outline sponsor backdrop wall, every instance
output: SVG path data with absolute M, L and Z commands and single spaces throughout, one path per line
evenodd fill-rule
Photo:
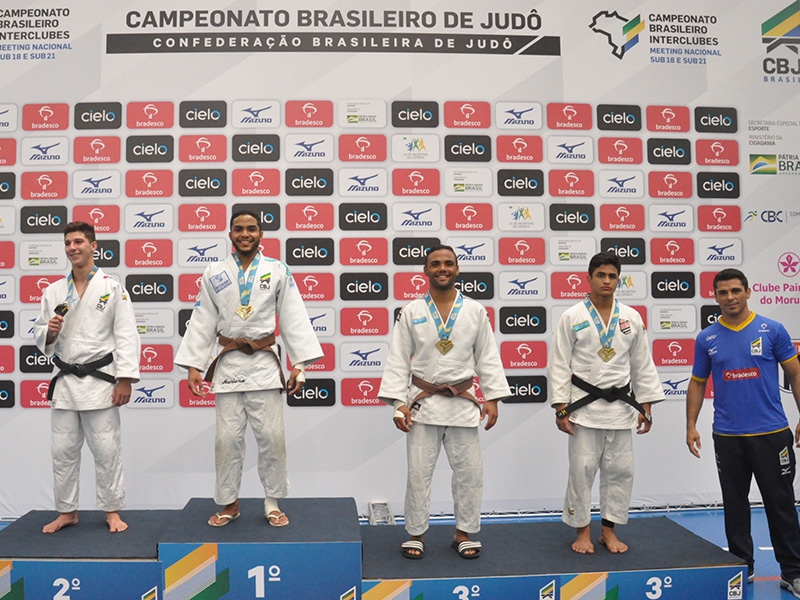
M 668 401 L 656 407 L 653 431 L 636 439 L 637 471 L 633 504 L 645 506 L 705 503 L 719 499 L 710 434 L 710 399 L 702 415 L 703 459 L 692 458 L 684 446 L 684 400 L 697 333 L 717 317 L 710 280 L 720 267 L 738 266 L 751 276 L 753 309 L 783 321 L 800 340 L 797 174 L 800 170 L 799 2 L 689 1 L 613 2 L 353 2 L 18 2 L 0 7 L 0 281 L 0 515 L 52 506 L 46 390 L 53 367 L 32 344 L 31 327 L 43 288 L 67 272 L 60 230 L 71 219 L 93 222 L 100 238 L 96 262 L 126 285 L 134 301 L 142 343 L 142 380 L 123 416 L 125 465 L 130 508 L 179 507 L 190 497 L 210 496 L 213 488 L 213 398 L 190 398 L 172 358 L 191 313 L 203 267 L 229 253 L 226 222 L 236 207 L 256 210 L 266 231 L 264 251 L 289 263 L 327 356 L 310 369 L 308 386 L 286 408 L 293 496 L 354 496 L 364 513 L 370 500 L 386 500 L 401 513 L 405 473 L 404 441 L 376 397 L 395 311 L 427 288 L 419 264 L 426 247 L 441 241 L 458 248 L 462 291 L 487 304 L 514 396 L 501 407 L 498 427 L 484 435 L 486 511 L 559 509 L 565 484 L 567 439 L 556 430 L 547 399 L 546 361 L 553 325 L 566 307 L 583 297 L 588 258 L 599 249 L 616 249 L 625 265 L 618 296 L 645 316 Z M 448 474 L 440 472 L 435 483 L 433 511 L 451 512 Z M 251 446 L 242 495 L 260 496 Z M 88 461 L 83 472 L 84 508 L 93 507 L 93 473 Z M 793 424 L 798 412 L 784 393 Z

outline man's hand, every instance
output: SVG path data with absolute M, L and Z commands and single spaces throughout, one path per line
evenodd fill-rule
M 413 423 L 410 409 L 406 405 L 402 405 L 395 411 L 402 413 L 403 416 L 396 416 L 393 418 L 395 426 L 400 430 L 407 433 L 410 432 L 410 429 Z
M 305 382 L 305 371 L 295 367 L 291 371 L 287 384 L 287 395 L 295 394 L 301 390 Z
M 498 416 L 498 407 L 497 400 L 491 400 L 484 403 L 481 413 L 480 419 L 482 420 L 488 416 L 488 418 L 485 426 L 485 430 L 489 430 L 496 424 Z
M 187 385 L 192 394 L 199 397 L 204 397 L 206 394 L 206 386 L 202 376 L 198 369 L 191 367 L 188 370 Z
M 60 315 L 56 314 L 48 321 L 48 327 L 46 337 L 46 344 L 52 344 L 55 340 L 60 332 L 63 326 L 64 322 L 64 317 Z
M 643 434 L 649 432 L 652 426 L 652 415 L 648 406 L 643 405 L 644 411 L 650 416 L 650 420 L 640 413 L 638 414 L 638 418 L 636 432 L 638 434 Z
M 556 416 L 556 424 L 559 430 L 570 435 L 574 435 L 574 431 L 573 426 L 569 419 L 569 415 L 565 415 L 567 416 L 561 417 Z M 553 407 L 557 413 L 567 406 L 565 403 L 553 405 Z
M 692 427 L 687 428 L 686 442 L 690 452 L 699 459 L 700 457 L 699 451 L 701 448 L 701 444 L 700 437 L 699 433 L 696 428 Z M 800 425 L 798 425 L 798 432 L 800 432 Z
M 131 393 L 131 379 L 127 378 L 120 378 L 114 386 L 112 393 L 112 406 L 120 406 L 126 404 L 130 401 Z

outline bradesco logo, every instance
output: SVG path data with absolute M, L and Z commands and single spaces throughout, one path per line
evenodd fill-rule
M 465 295 L 477 300 L 488 300 L 494 298 L 494 278 L 492 273 L 486 272 L 477 272 L 467 273 L 461 272 L 455 282 L 455 288 Z
M 67 223 L 67 210 L 65 206 L 23 206 L 20 210 L 20 231 L 23 233 L 39 234 L 44 233 L 62 233 L 63 228 Z
M 279 160 L 280 156 L 280 136 L 272 134 L 264 135 L 245 134 L 233 135 L 232 142 L 232 157 L 235 162 L 273 162 Z
M 499 328 L 501 333 L 506 334 L 541 334 L 545 333 L 547 329 L 546 316 L 546 308 L 539 306 L 515 306 L 511 307 L 501 307 L 499 314 Z
M 185 101 L 180 103 L 179 108 L 179 123 L 181 128 L 221 128 L 227 126 L 227 104 L 223 101 Z
M 179 207 L 179 229 L 182 231 L 227 231 L 228 224 L 226 220 L 226 205 L 205 203 L 206 204 L 181 204 Z
M 693 364 L 694 352 L 694 348 L 695 344 L 693 339 L 659 339 L 653 341 L 653 359 L 657 367 L 662 366 L 689 366 Z
M 735 140 L 697 140 L 695 144 L 697 164 L 703 166 L 735 166 L 739 164 L 739 153 L 738 142 Z
M 500 196 L 542 196 L 544 193 L 544 178 L 543 171 L 538 169 L 523 170 L 499 169 L 497 172 L 497 189 Z
M 120 244 L 119 240 L 115 240 L 104 238 L 101 240 L 97 240 L 97 247 L 93 253 L 93 257 L 97 266 L 101 268 L 114 268 L 120 266 Z
M 0 257 L 0 268 L 5 269 L 10 269 L 14 267 L 15 253 L 15 246 L 13 241 L 0 241 Z
M 694 264 L 694 240 L 690 238 L 653 238 L 650 240 L 651 260 L 651 264 L 662 265 L 673 265 Z
M 590 104 L 578 103 L 549 103 L 547 106 L 547 118 L 548 128 L 553 129 L 587 130 L 592 128 L 592 112 Z
M 648 158 L 648 164 L 669 164 L 686 165 L 691 164 L 691 143 L 688 139 L 666 138 L 651 138 L 647 140 Z
M 740 231 L 742 223 L 741 210 L 739 206 L 729 205 L 716 206 L 710 205 L 702 205 L 698 207 L 698 229 L 701 231 Z
M 106 164 L 119 163 L 121 155 L 121 141 L 119 137 L 115 136 L 102 136 L 90 137 L 76 137 L 73 146 L 73 161 L 78 164 Z
M 341 380 L 342 394 L 341 402 L 343 406 L 381 406 L 385 404 L 377 397 L 381 382 L 381 378 L 345 378 Z
M 727 198 L 731 199 L 740 197 L 740 186 L 738 174 L 733 172 L 697 172 L 697 195 L 701 198 Z
M 444 123 L 446 128 L 461 128 L 465 129 L 478 128 L 487 128 L 491 125 L 490 118 L 491 111 L 489 102 L 477 101 L 463 102 L 453 101 L 449 101 L 444 103 Z
M 138 267 L 142 268 L 163 267 L 171 266 L 173 262 L 173 245 L 171 239 L 149 239 L 141 239 L 127 240 L 125 244 L 125 249 L 126 253 L 125 260 L 126 266 L 134 268 Z
M 232 192 L 234 196 L 243 197 L 251 196 L 255 197 L 262 196 L 275 196 L 279 195 L 281 186 L 280 173 L 279 169 L 234 169 L 232 175 Z
M 68 177 L 66 172 L 60 171 L 34 172 L 22 172 L 21 185 L 21 198 L 28 200 L 39 200 L 62 199 L 66 198 L 68 193 Z
M 82 221 L 93 225 L 96 233 L 109 233 L 118 232 L 120 228 L 120 207 L 112 205 L 81 205 L 73 207 L 73 220 L 78 221 Z
M 331 196 L 334 190 L 333 181 L 333 173 L 332 169 L 297 169 L 291 168 L 286 170 L 285 175 L 285 193 L 290 196 Z
M 649 131 L 660 132 L 686 132 L 690 130 L 690 113 L 688 107 L 682 106 L 649 106 L 646 108 L 647 128 Z
M 379 231 L 387 229 L 387 205 L 384 203 L 339 203 L 338 219 L 339 229 L 346 231 Z
M 387 300 L 389 291 L 388 276 L 386 273 L 360 273 L 344 273 L 340 275 L 340 299 L 348 301 L 368 301 Z
M 556 300 L 563 299 L 583 299 L 590 291 L 590 287 L 587 281 L 585 272 L 553 272 L 550 279 L 551 285 L 551 297 Z
M 358 135 L 356 134 L 344 134 L 339 136 L 338 140 L 339 144 L 339 160 L 345 162 L 381 162 L 386 160 L 387 156 L 387 140 L 385 135 L 379 134 Z
M 11 311 L 0 311 L 0 338 L 13 338 L 15 334 L 15 328 L 14 313 Z
M 0 172 L 0 199 L 13 199 L 16 194 L 16 175 L 12 172 Z
M 34 345 L 22 345 L 19 349 L 19 368 L 22 373 L 52 373 L 54 368 L 52 357 L 47 357 Z
M 516 341 L 512 342 L 502 342 L 500 346 L 500 355 L 504 368 L 513 369 L 543 369 L 547 367 L 547 344 L 543 341 Z
M 20 301 L 24 303 L 40 303 L 42 297 L 45 289 L 52 283 L 63 278 L 63 275 L 32 275 L 30 276 L 24 276 L 20 277 Z
M 170 128 L 174 126 L 174 104 L 171 102 L 131 102 L 127 104 L 126 122 L 128 129 L 147 129 Z
M 186 135 L 179 138 L 179 157 L 182 162 L 224 162 L 227 158 L 227 138 L 223 135 Z
M 294 273 L 294 278 L 301 296 L 306 301 L 330 301 L 334 299 L 335 295 L 335 282 L 334 275 L 328 272 L 324 273 L 317 272 L 315 273 Z
M 416 265 L 420 266 L 424 264 L 427 251 L 432 247 L 439 245 L 441 243 L 439 238 L 414 238 L 394 238 L 392 241 L 392 258 L 393 264 L 400 265 Z
M 23 121 L 22 126 L 25 131 L 39 131 L 62 130 L 69 128 L 69 106 L 65 103 L 52 103 L 50 104 L 25 104 L 22 111 Z
M 201 397 L 194 395 L 186 385 L 179 385 L 179 403 L 182 408 L 215 408 L 216 404 L 216 395 L 210 392 L 209 394 L 210 384 L 206 382 L 202 382 L 205 388 L 206 395 Z
M 396 128 L 408 128 L 412 127 L 421 128 L 434 128 L 439 126 L 439 107 L 437 102 L 429 101 L 393 101 L 391 107 L 391 118 L 392 126 Z
M 398 300 L 403 300 L 405 301 L 423 297 L 427 293 L 429 285 L 428 279 L 420 271 L 412 273 L 408 272 L 401 272 L 395 273 L 393 278 L 394 298 Z
M 139 366 L 141 372 L 171 372 L 173 369 L 173 349 L 172 345 L 166 344 L 144 344 L 141 348 Z
M 504 403 L 546 403 L 548 392 L 546 376 L 536 376 L 508 376 L 507 381 L 511 392 L 511 396 L 503 400 Z
M 125 280 L 125 287 L 129 291 L 132 302 L 167 302 L 172 301 L 174 290 L 174 283 L 172 275 L 155 275 L 136 274 L 132 275 L 128 275 Z
M 317 100 L 311 101 L 293 100 L 286 102 L 285 111 L 285 122 L 288 127 L 331 127 L 334 121 L 333 114 L 333 103 L 328 100 Z
M 275 203 L 256 203 L 254 204 L 234 204 L 231 209 L 232 214 L 242 210 L 247 210 L 257 215 L 260 220 L 262 231 L 276 231 L 281 229 L 281 221 L 280 206 Z
M 291 238 L 286 241 L 286 263 L 290 265 L 332 265 L 334 262 L 334 243 L 332 238 L 305 238 L 301 239 Z
M 560 231 L 572 230 L 577 231 L 590 231 L 595 229 L 595 207 L 591 204 L 551 204 L 549 208 L 550 226 L 551 230 Z
M 492 154 L 491 136 L 479 136 L 447 135 L 445 138 L 445 160 L 449 162 L 491 162 Z
M 440 194 L 440 174 L 438 169 L 394 169 L 392 172 L 392 193 L 396 196 L 435 196 Z
M 161 163 L 172 162 L 174 157 L 174 141 L 173 136 L 167 135 L 160 136 L 129 136 L 126 140 L 126 161 L 129 163 Z
M 203 170 L 188 169 L 179 171 L 178 184 L 179 196 L 186 197 L 208 196 L 219 197 L 225 196 L 227 192 L 227 172 L 223 169 L 213 169 Z
M 340 238 L 339 245 L 340 264 L 348 266 L 380 265 L 384 265 L 388 263 L 388 241 L 385 237 L 377 238 L 355 237 L 357 238 Z
M 468 230 L 490 230 L 493 226 L 493 208 L 491 204 L 472 203 L 470 204 L 446 204 L 446 228 L 449 230 L 455 230 L 459 231 Z
M 333 205 L 329 203 L 295 203 L 286 205 L 286 228 L 295 231 L 323 231 L 332 230 L 334 226 Z
M 703 133 L 720 133 L 731 134 L 738 132 L 738 122 L 736 109 L 731 107 L 696 107 L 694 111 L 695 131 Z
M 526 265 L 543 264 L 545 261 L 545 243 L 543 238 L 517 237 L 501 238 L 498 243 L 498 251 L 500 264 L 511 265 Z
M 640 164 L 643 159 L 642 141 L 638 138 L 605 137 L 598 139 L 598 162 L 608 164 Z
M 38 380 L 34 381 L 26 380 L 20 382 L 20 406 L 23 408 L 50 408 L 50 404 L 47 398 L 50 380 Z
M 372 307 L 368 308 L 343 308 L 340 313 L 341 327 L 341 334 L 347 336 L 378 335 L 388 335 L 389 331 L 389 312 L 387 308 L 381 308 Z
M 603 238 L 600 243 L 602 251 L 607 251 L 614 252 L 619 259 L 621 264 L 645 264 L 646 258 L 645 240 L 642 238 L 621 238 L 613 237 L 611 238 Z
M 132 198 L 165 197 L 173 196 L 173 172 L 170 170 L 130 170 L 126 171 L 125 192 L 127 197 Z
M 543 144 L 541 136 L 527 136 L 499 135 L 496 139 L 496 146 L 497 160 L 501 162 L 542 162 L 543 158 Z
M 651 293 L 654 298 L 691 298 L 695 297 L 695 273 L 686 271 L 680 271 L 678 272 L 653 272 L 651 275 Z
M 0 381 L 0 408 L 11 408 L 15 406 L 15 389 L 13 381 Z
M 200 288 L 201 288 L 202 276 L 200 273 L 190 274 L 185 274 L 179 274 L 178 285 L 178 297 L 180 302 L 196 302 L 199 296 Z
M 77 103 L 74 108 L 74 127 L 79 130 L 94 129 L 120 129 L 122 122 L 122 105 L 118 102 L 109 102 L 105 103 Z
M 0 346 L 0 373 L 5 374 L 11 373 L 15 370 L 14 349 L 12 346 Z M 35 346 L 31 347 L 35 349 Z
M 17 148 L 17 143 L 15 138 L 2 138 L 0 141 L 0 166 L 11 166 L 16 164 Z
M 650 171 L 648 174 L 648 186 L 650 198 L 688 198 L 692 196 L 692 178 L 691 173 L 687 172 L 673 171 Z
M 335 406 L 336 402 L 336 385 L 334 379 L 323 378 L 309 378 L 299 392 L 287 396 L 287 404 L 292 407 L 298 407 L 315 406 L 319 407 L 326 406 Z
M 645 217 L 644 206 L 637 204 L 604 204 L 600 206 L 600 217 L 601 229 L 605 231 L 640 231 L 644 230 L 645 224 Z
M 596 109 L 597 115 L 597 127 L 601 130 L 612 130 L 639 131 L 642 127 L 641 107 L 637 105 L 613 105 L 599 104 Z

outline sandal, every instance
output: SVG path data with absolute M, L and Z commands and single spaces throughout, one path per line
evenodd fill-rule
M 270 525 L 274 527 L 283 527 L 289 524 L 288 518 L 283 512 L 279 511 L 272 511 L 266 515 L 266 517 Z M 286 518 L 286 522 L 281 522 L 281 518 Z
M 401 544 L 401 553 L 405 558 L 414 560 L 417 559 L 422 559 L 424 555 L 424 543 L 420 540 L 409 540 Z M 413 549 L 416 553 L 411 552 Z
M 241 514 L 237 512 L 235 515 L 221 514 L 218 512 L 208 519 L 208 524 L 214 527 L 222 527 L 228 524 L 232 521 L 237 519 Z M 215 523 L 210 519 L 216 518 L 220 521 Z
M 480 541 L 464 540 L 460 542 L 453 540 L 451 546 L 459 555 L 462 559 L 474 559 L 479 557 L 480 555 L 482 545 Z

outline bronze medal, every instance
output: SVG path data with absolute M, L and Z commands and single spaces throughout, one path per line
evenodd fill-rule
M 440 339 L 436 344 L 436 348 L 443 354 L 447 353 L 453 348 L 453 343 L 448 339 Z
M 607 362 L 616 354 L 615 349 L 603 347 L 598 351 L 598 355 L 606 362 Z
M 247 320 L 253 313 L 253 307 L 249 305 L 240 305 L 235 311 L 239 317 L 243 320 Z

